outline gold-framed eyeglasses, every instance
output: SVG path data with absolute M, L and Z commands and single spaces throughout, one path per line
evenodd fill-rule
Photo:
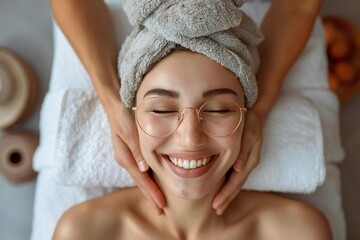
M 174 101 L 166 97 L 152 97 L 146 99 L 136 107 L 131 108 L 135 113 L 136 121 L 142 131 L 151 137 L 160 138 L 169 136 L 177 129 L 184 117 L 185 109 L 195 110 L 197 115 L 197 120 L 203 131 L 210 136 L 217 137 L 225 137 L 234 133 L 240 125 L 243 118 L 243 114 L 247 111 L 247 108 L 240 107 L 238 103 L 230 98 L 222 97 L 217 97 L 209 99 L 198 108 L 186 107 L 182 107 Z

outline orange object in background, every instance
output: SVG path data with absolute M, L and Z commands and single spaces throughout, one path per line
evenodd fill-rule
M 348 61 L 339 61 L 341 62 L 337 62 L 334 66 L 334 74 L 338 77 L 339 81 L 341 81 L 347 83 L 354 81 L 356 81 L 356 79 L 357 69 Z
M 338 89 L 340 86 L 340 82 L 338 78 L 335 74 L 331 73 L 329 73 L 328 78 L 330 89 Z
M 338 95 L 339 99 L 343 102 L 349 99 L 360 91 L 360 31 L 352 22 L 342 17 L 334 15 L 323 15 L 322 18 L 326 35 L 327 47 L 327 52 L 329 63 L 329 75 L 328 79 L 330 88 Z
M 333 58 L 338 59 L 345 58 L 351 55 L 352 47 L 351 41 L 347 39 L 344 37 L 341 38 L 337 39 L 329 46 L 329 55 Z
M 327 44 L 330 45 L 335 41 L 337 32 L 336 27 L 330 24 L 327 24 L 325 23 L 324 25 L 326 37 Z

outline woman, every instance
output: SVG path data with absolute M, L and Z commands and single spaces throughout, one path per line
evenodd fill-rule
M 151 206 L 152 202 L 145 197 L 138 188 L 123 189 L 105 196 L 78 205 L 67 211 L 60 221 L 55 232 L 54 239 L 198 239 L 308 239 L 325 240 L 331 239 L 329 227 L 324 217 L 317 211 L 302 203 L 272 194 L 244 191 L 239 193 L 221 216 L 217 215 L 212 209 L 212 200 L 226 182 L 239 153 L 245 117 L 245 104 L 244 89 L 234 74 L 206 56 L 181 48 L 177 48 L 172 53 L 161 60 L 146 74 L 136 94 L 136 105 L 134 109 L 137 121 L 141 151 L 152 171 L 152 177 L 166 197 L 167 204 L 162 215 L 157 215 Z
M 89 74 L 108 116 L 113 135 L 113 141 L 116 160 L 127 169 L 144 193 L 153 200 L 155 206 L 159 213 L 166 204 L 164 196 L 146 172 L 148 167 L 140 150 L 135 125 L 131 116 L 118 96 L 119 83 L 116 72 L 116 61 L 117 51 L 114 36 L 114 32 L 110 16 L 103 0 L 80 0 L 76 1 L 68 0 L 52 0 L 51 2 L 55 18 L 63 31 L 76 51 Z M 247 127 L 244 133 L 244 144 L 237 160 L 234 165 L 234 170 L 228 182 L 215 198 L 212 206 L 219 215 L 223 212 L 240 190 L 251 170 L 256 166 L 259 161 L 262 133 L 262 127 L 273 105 L 276 100 L 285 76 L 303 49 L 310 34 L 321 5 L 322 0 L 308 0 L 304 1 L 290 0 L 273 0 L 272 5 L 263 22 L 262 27 L 266 40 L 260 45 L 260 53 L 263 63 L 258 74 L 259 90 L 259 100 L 248 114 L 246 122 Z

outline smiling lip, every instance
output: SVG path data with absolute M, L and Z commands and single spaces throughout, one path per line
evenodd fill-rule
M 199 177 L 205 174 L 210 170 L 214 163 L 218 156 L 214 155 L 209 155 L 206 157 L 197 158 L 193 157 L 180 158 L 178 157 L 171 157 L 168 155 L 163 155 L 163 157 L 166 161 L 169 167 L 177 176 L 185 178 L 194 178 Z M 176 165 L 180 162 L 185 163 L 185 165 L 189 165 L 187 166 L 182 166 L 182 164 Z M 196 161 L 196 167 L 193 166 L 195 162 L 191 163 L 192 161 Z M 202 166 L 200 166 L 200 162 L 202 162 Z M 193 159 L 191 160 L 185 160 L 187 159 Z

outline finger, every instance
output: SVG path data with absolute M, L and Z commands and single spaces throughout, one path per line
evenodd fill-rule
M 145 160 L 144 159 L 141 152 L 140 146 L 135 142 L 134 145 L 131 145 L 130 143 L 130 150 L 137 164 L 138 168 L 141 172 L 145 172 L 148 171 L 149 167 Z
M 216 196 L 213 202 L 213 207 L 216 211 L 216 213 L 221 215 L 224 210 L 228 205 L 236 196 L 239 193 L 240 189 L 239 184 L 240 186 L 244 178 L 246 179 L 246 177 L 243 173 L 233 172 L 232 172 L 229 179 L 228 180 L 221 190 Z
M 153 204 L 158 214 L 162 214 L 164 210 L 162 210 L 165 206 L 165 198 L 162 192 L 161 191 L 149 175 L 148 173 L 140 173 L 140 175 L 138 176 L 134 176 L 134 180 L 138 183 L 138 186 L 145 196 L 147 196 L 149 199 Z
M 221 215 L 225 212 L 226 208 L 228 207 L 231 202 L 230 197 L 228 201 L 226 201 L 216 209 L 215 208 L 215 213 L 220 216 Z M 238 194 L 240 191 L 241 190 L 234 192 L 231 197 L 231 199 L 235 198 Z
M 255 141 L 254 139 L 256 139 L 255 136 L 248 131 L 245 131 L 243 135 L 243 137 L 240 152 L 238 157 L 236 161 L 233 166 L 234 170 L 237 172 L 241 172 L 244 168 L 246 164 L 247 160 L 251 150 L 256 142 Z
M 237 195 L 253 169 L 258 164 L 260 156 L 261 142 L 260 138 L 255 144 L 251 150 L 249 154 L 248 163 L 242 172 L 238 172 L 234 171 L 232 172 L 229 179 L 219 193 L 218 193 L 213 202 L 213 207 L 216 211 L 216 213 L 221 215 L 227 207 L 231 202 Z
M 116 136 L 115 135 L 115 140 L 113 140 L 114 143 L 114 148 L 117 148 L 116 152 L 118 152 L 120 156 L 118 157 L 118 161 L 123 167 L 126 163 L 126 166 L 130 165 L 132 166 L 131 162 L 132 163 L 136 163 L 137 164 L 137 168 L 142 172 L 146 172 L 149 168 L 141 153 L 140 147 L 134 147 L 133 143 L 129 144 L 125 143 L 120 137 Z M 128 147 L 131 145 L 132 149 Z
M 138 169 L 142 172 L 146 172 L 149 168 L 149 167 L 144 158 L 141 152 L 138 135 L 136 129 L 132 131 L 132 132 L 130 137 L 126 137 L 127 140 L 125 142 L 121 137 L 117 136 L 118 140 L 125 143 L 130 150 L 132 154 L 133 158 L 136 161 Z
M 152 179 L 147 172 L 140 172 L 137 167 L 132 153 L 124 142 L 117 138 L 115 138 L 114 143 L 114 147 L 115 151 L 116 159 L 120 164 L 122 166 L 127 170 L 141 190 L 145 195 L 147 197 L 156 204 L 158 208 L 157 210 L 164 208 L 165 204 L 165 197 L 161 191 Z M 121 156 L 117 155 L 121 153 Z
M 262 138 L 259 138 L 255 143 L 251 149 L 250 153 L 248 155 L 248 159 L 247 157 L 245 168 L 245 172 L 249 175 L 252 170 L 257 166 L 260 161 L 261 148 L 262 144 Z
M 149 199 L 151 203 L 153 206 L 153 207 L 158 215 L 162 215 L 164 212 L 162 208 L 158 208 L 160 207 L 153 201 L 151 200 L 153 199 Z

